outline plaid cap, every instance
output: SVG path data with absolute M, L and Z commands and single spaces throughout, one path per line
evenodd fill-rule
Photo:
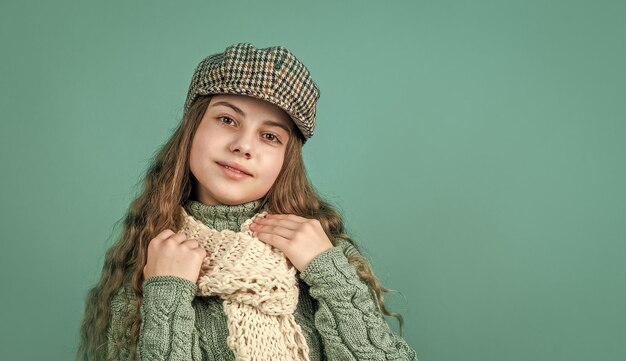
M 285 47 L 277 46 L 259 49 L 248 43 L 239 43 L 227 47 L 224 52 L 211 55 L 203 59 L 196 67 L 188 92 L 185 107 L 185 113 L 198 95 L 219 94 L 235 94 L 251 96 L 268 101 L 280 107 L 289 114 L 304 136 L 304 142 L 312 136 L 316 121 L 316 103 L 320 96 L 319 89 L 311 77 L 307 68 Z

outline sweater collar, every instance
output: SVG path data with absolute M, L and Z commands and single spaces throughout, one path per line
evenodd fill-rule
M 237 232 L 241 230 L 241 226 L 246 220 L 251 218 L 260 211 L 262 204 L 262 199 L 259 199 L 245 203 L 236 205 L 228 205 L 224 204 L 214 205 L 207 205 L 195 200 L 188 200 L 184 207 L 188 214 L 200 221 L 207 226 L 216 230 L 221 231 L 227 229 Z

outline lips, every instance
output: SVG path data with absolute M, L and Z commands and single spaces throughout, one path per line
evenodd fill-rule
M 231 162 L 217 162 L 218 164 L 222 166 L 226 166 L 230 168 L 232 168 L 243 173 L 247 175 L 252 176 L 252 175 L 248 169 L 237 163 Z

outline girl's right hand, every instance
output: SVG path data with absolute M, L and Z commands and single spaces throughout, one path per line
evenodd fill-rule
M 147 262 L 143 269 L 144 279 L 155 276 L 166 275 L 171 275 L 186 279 L 196 284 L 203 261 L 206 255 L 206 250 L 195 240 L 188 240 L 184 233 L 176 233 L 167 228 L 151 240 L 148 246 Z

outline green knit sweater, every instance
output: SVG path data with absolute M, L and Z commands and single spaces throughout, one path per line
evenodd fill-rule
M 299 300 L 294 317 L 302 330 L 310 350 L 310 360 L 417 360 L 415 351 L 400 337 L 393 333 L 375 304 L 366 284 L 361 281 L 352 265 L 348 263 L 346 256 L 357 250 L 345 241 L 314 258 L 303 272 L 299 273 Z M 138 348 L 138 359 L 155 361 L 162 360 L 234 360 L 234 355 L 227 345 L 228 328 L 221 298 L 196 296 L 197 286 L 188 280 L 174 276 L 153 276 L 143 282 L 144 298 L 140 309 L 142 318 Z M 222 205 L 211 206 L 191 200 L 184 207 L 188 213 L 208 226 L 218 230 L 240 231 L 241 224 L 260 210 L 260 200 L 234 206 Z M 120 329 L 122 316 L 131 310 L 134 293 L 130 288 L 123 287 L 111 301 L 112 318 L 109 330 L 109 354 L 115 345 L 122 348 L 122 354 L 128 359 L 127 341 L 114 339 L 112 335 L 126 333 Z

